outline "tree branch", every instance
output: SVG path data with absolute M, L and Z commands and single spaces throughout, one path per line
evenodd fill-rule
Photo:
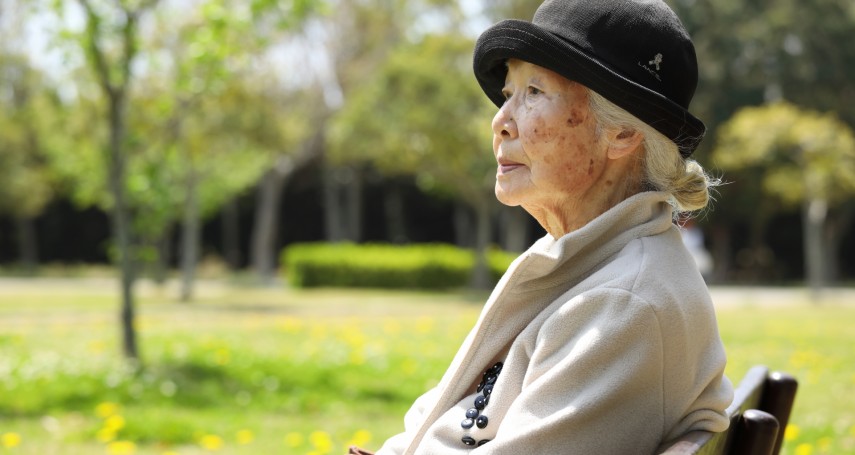
M 99 44 L 99 39 L 101 35 L 101 19 L 94 10 L 88 0 L 78 0 L 78 3 L 84 8 L 87 18 L 87 24 L 86 37 L 87 41 L 86 46 L 94 63 L 97 76 L 103 87 L 110 97 L 115 96 L 116 92 L 111 80 L 109 69 L 104 53 Z
M 122 30 L 123 46 L 123 54 L 121 64 L 122 79 L 121 84 L 123 90 L 126 88 L 131 78 L 131 64 L 138 50 L 136 39 L 136 32 L 137 22 L 139 14 L 139 10 L 132 11 L 125 9 L 126 21 Z

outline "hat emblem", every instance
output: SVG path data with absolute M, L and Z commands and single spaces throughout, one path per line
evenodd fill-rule
M 660 69 L 660 63 L 662 63 L 662 61 L 663 57 L 661 53 L 657 53 L 652 60 L 647 63 L 650 65 L 655 65 L 657 71 L 661 70 Z
M 661 53 L 657 53 L 654 57 L 645 64 L 639 61 L 637 64 L 657 80 L 661 82 L 662 81 L 661 77 L 659 73 L 660 69 L 660 65 L 663 60 L 663 56 Z

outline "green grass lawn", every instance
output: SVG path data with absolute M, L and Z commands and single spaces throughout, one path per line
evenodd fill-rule
M 485 294 L 265 289 L 242 288 L 218 284 L 203 286 L 195 304 L 176 303 L 167 292 L 145 287 L 140 293 L 138 325 L 143 367 L 131 367 L 120 359 L 114 282 L 79 280 L 41 280 L 0 287 L 0 454 L 342 454 L 351 442 L 371 448 L 402 429 L 402 416 L 414 398 L 438 380 L 480 310 Z M 728 375 L 737 382 L 752 364 L 761 363 L 796 374 L 801 384 L 784 454 L 855 453 L 855 306 L 794 304 L 781 307 L 742 305 L 719 309 L 720 325 L 729 355 Z

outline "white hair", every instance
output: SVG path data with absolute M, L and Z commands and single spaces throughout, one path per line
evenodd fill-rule
M 670 194 L 672 204 L 678 212 L 691 212 L 705 209 L 711 199 L 710 190 L 721 183 L 719 179 L 713 178 L 707 174 L 699 163 L 692 159 L 684 159 L 680 154 L 676 144 L 649 125 L 592 90 L 588 90 L 590 109 L 597 122 L 598 134 L 618 128 L 639 131 L 644 137 L 642 144 L 644 151 L 643 171 L 644 169 L 643 186 Z

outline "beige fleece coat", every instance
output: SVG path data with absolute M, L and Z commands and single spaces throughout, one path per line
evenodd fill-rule
M 405 417 L 405 432 L 388 439 L 377 455 L 530 454 L 652 454 L 661 443 L 693 430 L 723 431 L 729 424 L 724 412 L 732 398 L 732 385 L 723 375 L 725 357 L 708 291 L 672 220 L 672 210 L 664 193 L 646 192 L 628 199 L 580 229 L 556 240 L 547 235 L 514 261 L 489 298 L 477 322 L 438 385 L 417 400 Z M 461 428 L 467 409 L 472 407 L 483 372 L 499 359 L 505 362 L 489 401 L 481 413 L 490 419 L 485 427 Z M 460 442 L 464 436 L 490 441 L 476 448 Z

